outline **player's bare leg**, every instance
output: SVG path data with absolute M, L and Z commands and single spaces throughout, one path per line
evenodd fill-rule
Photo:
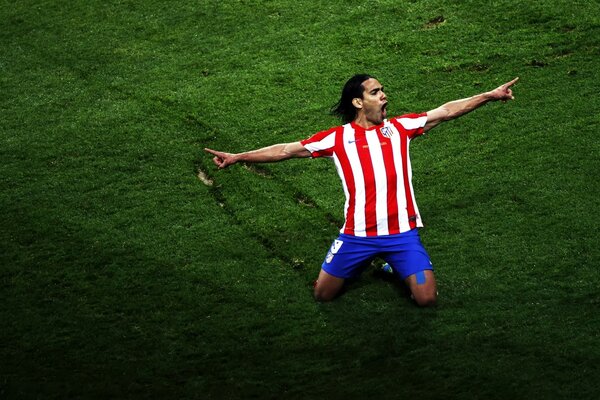
M 345 279 L 336 277 L 328 273 L 321 269 L 318 279 L 315 283 L 314 290 L 314 296 L 317 301 L 330 301 L 334 299 L 339 293 L 343 287 Z
M 405 281 L 408 286 L 417 305 L 424 307 L 429 306 L 435 306 L 437 299 L 437 287 L 434 274 L 432 270 L 425 270 L 415 274 L 414 274 L 405 279 Z

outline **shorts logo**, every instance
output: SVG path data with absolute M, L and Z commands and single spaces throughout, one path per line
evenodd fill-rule
M 334 257 L 334 254 L 330 251 L 329 251 L 326 257 L 326 263 L 330 264 L 333 259 Z
M 393 134 L 393 132 L 390 127 L 382 127 L 381 130 L 382 135 L 387 138 L 390 138 Z
M 343 241 L 336 239 L 333 243 L 330 249 L 327 254 L 325 261 L 329 264 L 337 253 L 343 244 Z
M 343 241 L 339 240 L 336 239 L 332 245 L 330 252 L 333 254 L 336 254 L 339 250 L 343 244 Z

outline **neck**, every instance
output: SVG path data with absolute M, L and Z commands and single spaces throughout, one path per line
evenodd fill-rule
M 380 124 L 381 123 L 376 123 L 372 121 L 367 119 L 364 114 L 360 114 L 354 119 L 353 123 L 365 129 L 369 129 Z

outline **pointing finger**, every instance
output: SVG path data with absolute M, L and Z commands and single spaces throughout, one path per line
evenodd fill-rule
M 505 84 L 504 85 L 505 88 L 508 88 L 515 84 L 519 79 L 519 77 L 516 77 L 516 78 L 509 82 L 508 82 Z
M 220 152 L 207 148 L 204 148 L 204 152 L 205 151 L 216 156 L 219 156 Z

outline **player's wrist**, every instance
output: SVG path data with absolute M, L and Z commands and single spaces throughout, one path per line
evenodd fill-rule
M 241 154 L 230 154 L 228 158 L 228 164 L 231 165 L 239 162 L 242 161 L 241 156 Z

